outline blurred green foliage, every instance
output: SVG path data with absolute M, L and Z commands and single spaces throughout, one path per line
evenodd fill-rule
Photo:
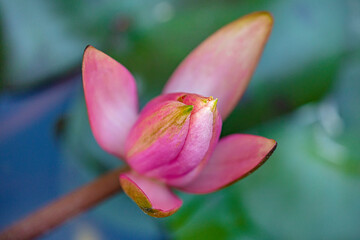
M 138 208 L 126 208 L 126 218 L 132 218 L 133 225 L 140 219 L 154 228 L 154 221 L 168 229 L 169 236 L 176 239 L 222 239 L 356 239 L 360 237 L 358 225 L 360 221 L 360 161 L 358 153 L 360 134 L 360 4 L 357 0 L 312 1 L 308 0 L 206 1 L 111 0 L 101 1 L 49 1 L 43 0 L 23 1 L 1 0 L 0 70 L 3 88 L 23 89 L 51 80 L 58 74 L 80 70 L 82 52 L 87 44 L 91 44 L 118 60 L 134 74 L 138 84 L 141 105 L 161 93 L 162 86 L 182 59 L 204 39 L 221 26 L 245 14 L 258 10 L 268 10 L 273 13 L 275 20 L 274 29 L 259 66 L 248 89 L 241 102 L 223 125 L 223 135 L 239 132 L 253 133 L 278 140 L 279 145 L 269 162 L 248 178 L 224 190 L 204 196 L 181 194 L 185 204 L 176 215 L 160 221 L 137 213 Z M 88 124 L 83 96 L 80 94 L 67 118 L 63 145 L 70 150 L 75 167 L 94 176 L 119 164 L 118 160 L 101 150 L 93 138 Z M 126 197 L 107 205 L 109 223 L 119 222 L 124 225 L 124 208 L 113 206 L 132 205 Z

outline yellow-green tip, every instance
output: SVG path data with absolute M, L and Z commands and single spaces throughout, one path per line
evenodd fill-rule
M 217 98 L 214 100 L 210 101 L 210 107 L 212 112 L 215 112 L 217 105 L 218 99 Z
M 183 112 L 185 114 L 189 113 L 193 110 L 194 106 L 192 105 L 186 105 L 185 107 L 184 105 Z

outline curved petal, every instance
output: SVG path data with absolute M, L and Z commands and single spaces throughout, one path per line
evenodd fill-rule
M 175 195 L 171 191 L 167 186 L 162 183 L 156 181 L 139 175 L 133 172 L 130 172 L 119 175 L 120 183 L 125 193 L 147 214 L 154 217 L 165 217 L 169 216 L 173 214 L 180 208 L 182 204 L 182 200 Z
M 264 163 L 268 159 L 275 149 L 277 144 L 274 140 L 258 136 L 245 134 L 234 134 L 220 140 L 212 156 L 205 167 L 195 179 L 187 185 L 179 188 L 184 191 L 192 193 L 199 193 L 199 194 L 212 192 L 229 185 L 240 179 L 245 177 L 254 171 Z
M 137 92 L 135 80 L 129 71 L 119 63 L 105 54 L 89 45 L 85 50 L 83 58 L 82 71 L 85 96 L 88 112 L 90 124 L 94 135 L 98 143 L 102 148 L 110 153 L 120 157 L 124 156 L 125 141 L 129 131 L 137 118 L 138 106 Z
M 181 64 L 176 70 L 164 88 L 164 93 L 181 92 L 196 93 L 205 96 L 212 96 L 219 99 L 218 108 L 223 120 L 229 115 L 238 102 L 245 90 L 248 84 L 256 66 L 272 28 L 273 20 L 272 16 L 267 12 L 256 12 L 245 16 L 227 25 L 219 30 L 207 39 L 193 51 Z

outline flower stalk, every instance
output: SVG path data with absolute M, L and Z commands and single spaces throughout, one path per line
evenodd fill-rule
M 54 228 L 64 223 L 68 220 L 100 203 L 117 193 L 122 191 L 118 178 L 118 175 L 128 170 L 127 167 L 122 167 L 109 172 L 89 183 L 60 198 L 20 220 L 16 222 L 0 233 L 0 240 L 22 240 L 33 239 L 42 235 Z

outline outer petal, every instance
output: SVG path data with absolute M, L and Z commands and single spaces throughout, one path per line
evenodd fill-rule
M 213 154 L 208 163 L 196 178 L 187 185 L 179 188 L 184 191 L 194 193 L 210 193 L 231 184 L 240 179 L 250 174 L 260 166 L 268 159 L 275 149 L 277 144 L 274 140 L 258 136 L 243 134 L 234 134 L 220 140 Z
M 180 92 L 196 93 L 205 96 L 212 96 L 219 99 L 218 108 L 223 120 L 229 115 L 238 102 L 245 90 L 253 73 L 271 31 L 273 20 L 272 16 L 267 12 L 257 12 L 245 16 L 227 25 L 208 38 L 187 57 L 176 70 L 165 87 L 163 93 Z
M 162 183 L 158 182 L 146 177 L 140 176 L 134 173 L 126 173 L 121 175 L 120 176 L 120 183 L 125 193 L 147 214 L 154 217 L 165 217 L 169 216 L 173 214 L 180 208 L 182 204 L 182 200 L 172 193 L 168 187 Z
M 84 52 L 82 69 L 84 89 L 90 124 L 94 135 L 97 141 L 102 148 L 110 153 L 120 157 L 124 156 L 125 141 L 129 131 L 137 117 L 138 108 L 138 104 L 136 84 L 134 79 L 130 72 L 123 66 L 116 61 L 100 51 L 89 45 Z

